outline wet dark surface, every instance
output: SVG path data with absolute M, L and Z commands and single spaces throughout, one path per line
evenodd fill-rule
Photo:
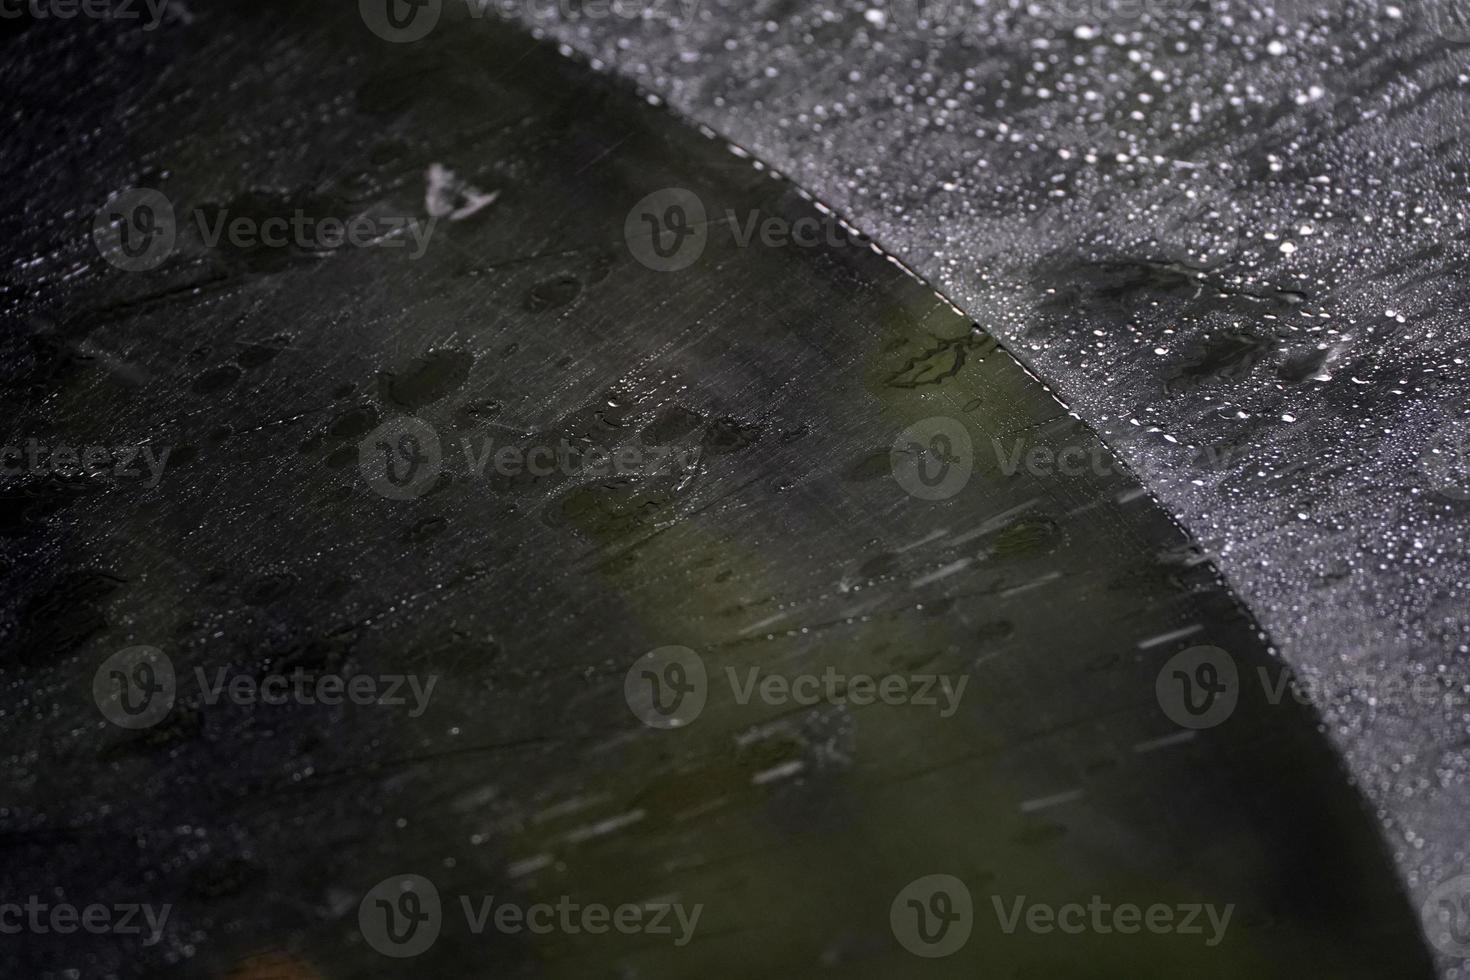
M 985 332 L 847 229 L 817 247 L 741 247 L 725 211 L 795 223 L 821 213 L 789 184 L 528 38 L 490 23 L 385 47 L 352 11 L 221 3 L 141 37 L 109 23 L 36 25 L 7 41 L 6 76 L 25 81 L 4 158 L 26 161 L 9 193 L 3 358 L 7 443 L 151 448 L 159 477 L 18 475 L 3 484 L 3 896 L 171 906 L 161 941 L 40 933 L 0 936 L 4 976 L 958 976 L 1055 977 L 1430 976 L 1430 964 L 1378 830 L 1307 708 L 1249 682 L 1221 724 L 1182 729 L 1157 683 L 1177 652 L 1203 644 L 1226 650 L 1243 677 L 1281 667 L 1204 555 L 1133 477 L 1111 465 L 1070 474 L 1007 473 L 991 442 L 1081 449 L 1111 464 L 1095 438 Z M 180 213 L 438 218 L 424 248 L 209 246 L 191 220 L 157 269 L 124 273 L 97 255 L 93 211 L 132 186 L 158 188 Z M 678 903 L 703 910 L 689 943 L 654 934 L 470 932 L 458 903 L 490 895 L 512 902 Z M 1005 933 L 991 901 L 1086 902 L 1096 894 L 1112 903 L 1232 905 L 1231 923 L 1214 946 L 1198 934 Z M 852 674 L 966 679 L 950 715 L 924 705 L 740 704 L 724 670 L 794 675 L 831 667 Z M 436 684 L 425 706 L 208 703 L 194 671 L 260 678 L 299 670 L 310 676 L 407 674 Z M 704 712 L 673 731 L 643 725 L 624 683 L 641 656 L 672 645 L 695 650 L 711 676 Z M 380 883 L 411 874 L 433 881 L 445 909 L 439 940 L 412 960 L 381 955 L 358 914 Z M 944 959 L 913 956 L 890 909 L 913 881 L 938 873 L 957 877 L 975 903 L 970 942 Z M 119 650 L 157 648 L 178 674 L 176 703 L 156 724 L 129 731 L 99 712 L 92 681 Z M 621 476 L 470 472 L 462 448 L 568 444 L 659 461 Z M 905 470 L 905 452 L 944 444 L 905 430 L 935 418 L 953 420 L 976 447 L 970 479 L 939 500 Z M 1141 289 L 1195 302 L 1186 255 L 1079 276 L 1099 310 L 1132 303 Z M 660 272 L 635 229 L 673 227 L 668 199 L 645 195 L 686 187 L 709 213 L 704 249 L 684 268 Z M 1260 357 L 1245 334 L 1183 358 L 1169 383 L 1184 392 Z M 1243 291 L 1227 302 L 1289 308 L 1285 292 Z M 421 452 L 437 439 L 443 465 L 421 470 Z
M 994 333 L 1106 439 L 1218 563 L 1289 663 L 1308 679 L 1333 739 L 1376 810 L 1416 902 L 1470 870 L 1470 740 L 1470 623 L 1465 542 L 1470 481 L 1465 270 L 1470 18 L 1459 0 L 1286 2 L 1263 0 L 1054 0 L 757 2 L 704 0 L 696 4 L 653 3 L 646 18 L 607 16 L 573 6 L 523 5 L 521 16 L 772 163 L 862 227 Z M 1446 976 L 1459 976 L 1466 947 L 1441 960 Z M 1422 695 L 1405 697 L 1402 685 L 1419 677 Z

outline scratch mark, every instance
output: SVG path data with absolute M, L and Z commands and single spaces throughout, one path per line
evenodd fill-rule
M 1084 797 L 1083 789 L 1075 789 L 1049 796 L 1031 799 L 1020 804 L 1021 813 L 1030 813 L 1076 801 Z
M 1191 626 L 1165 633 L 1140 641 L 1137 645 L 1138 650 L 1146 650 L 1194 635 L 1204 629 L 1200 623 Z

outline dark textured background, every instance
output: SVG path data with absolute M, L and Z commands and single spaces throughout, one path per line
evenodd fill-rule
M 556 802 L 612 817 L 647 799 L 673 813 L 725 793 L 793 833 L 835 813 L 821 780 L 767 799 L 745 786 L 755 759 L 709 754 L 694 790 L 674 777 L 700 754 L 648 761 L 642 740 L 618 762 L 651 784 L 592 794 L 571 761 L 630 722 L 613 696 L 626 649 L 703 628 L 699 553 L 677 547 L 605 594 L 582 591 L 648 522 L 617 493 L 559 524 L 545 488 L 536 488 L 537 526 L 461 489 L 406 513 L 360 495 L 349 440 L 374 413 L 402 411 L 380 379 L 424 373 L 442 424 L 473 429 L 486 399 L 520 398 L 527 428 L 601 433 L 596 400 L 620 380 L 640 426 L 678 397 L 772 427 L 786 398 L 799 421 L 868 422 L 820 449 L 821 479 L 846 479 L 849 452 L 877 452 L 918 407 L 891 400 L 873 417 L 830 408 L 823 369 L 854 355 L 851 328 L 818 288 L 897 291 L 915 305 L 908 344 L 948 312 L 882 264 L 801 256 L 805 288 L 746 325 L 718 287 L 672 303 L 667 280 L 614 277 L 623 203 L 607 194 L 598 162 L 640 191 L 688 177 L 687 160 L 663 173 L 605 129 L 579 130 L 585 97 L 517 114 L 495 84 L 526 84 L 518 55 L 466 33 L 418 54 L 374 40 L 347 13 L 326 32 L 306 14 L 175 5 L 160 32 L 142 36 L 104 24 L 4 26 L 25 53 L 0 68 L 14 96 L 3 154 L 23 172 L 6 190 L 8 390 L 18 429 L 167 440 L 190 448 L 166 504 L 95 486 L 8 488 L 7 637 L 12 643 L 9 773 L 19 786 L 5 828 L 19 881 L 63 854 L 58 876 L 115 889 L 150 867 L 163 894 L 185 888 L 211 961 L 244 947 L 238 922 L 328 950 L 350 931 L 351 891 L 404 855 L 494 879 L 533 848 L 564 846 L 580 859 L 545 872 L 626 887 L 623 868 L 645 873 L 678 822 L 581 849 L 549 829 L 505 835 Z M 1462 869 L 1464 710 L 1372 701 L 1373 677 L 1420 668 L 1463 691 L 1462 502 L 1415 463 L 1459 410 L 1462 49 L 1387 7 L 1251 17 L 1249 11 L 1163 9 L 1122 25 L 1064 22 L 1052 11 L 952 7 L 944 33 L 907 10 L 704 4 L 691 20 L 529 16 L 784 170 L 942 287 L 1100 431 L 1216 560 L 1290 663 L 1325 684 L 1328 728 L 1384 820 L 1390 844 L 1416 895 Z M 289 205 L 418 207 L 425 167 L 444 160 L 505 196 L 514 234 L 483 222 L 456 227 L 429 267 L 189 251 L 154 278 L 109 276 L 87 239 L 93 208 L 130 183 L 264 213 Z M 465 726 L 353 728 L 338 720 L 183 715 L 146 740 L 114 742 L 74 689 L 96 654 L 130 642 L 159 642 L 187 663 L 396 665 L 404 654 L 469 671 L 454 707 Z M 1061 522 L 1065 546 L 1041 565 L 975 569 L 982 598 L 1059 564 L 1070 598 L 1015 619 L 1033 633 L 1006 643 L 1055 655 L 992 691 L 1005 740 L 1049 723 L 1042 682 L 1200 615 L 1248 662 L 1259 655 L 1249 624 L 1151 507 L 1132 571 L 1108 521 Z M 1210 851 L 1211 870 L 1233 869 L 1335 941 L 1333 954 L 1358 965 L 1354 870 L 1332 877 L 1333 838 L 1311 828 L 1349 812 L 1311 746 L 1286 712 L 1234 758 L 1246 771 L 1180 799 L 1190 766 L 1141 773 L 1158 786 L 1135 798 L 1108 756 L 1123 735 L 1098 736 L 1081 688 L 1077 744 L 965 789 L 1010 818 L 1050 759 L 1151 812 L 1224 816 L 1229 779 L 1311 758 L 1306 781 L 1267 779 L 1255 791 L 1289 809 L 1279 837 L 1232 833 L 1222 839 L 1272 856 Z M 781 497 L 813 462 L 768 440 L 699 489 L 721 534 L 767 546 L 709 639 L 767 616 L 748 601 L 762 575 L 789 575 L 765 598 L 816 595 L 804 614 L 846 604 L 818 586 L 847 571 L 899 591 L 938 558 L 901 552 L 914 511 L 885 513 L 865 539 L 800 547 Z M 695 393 L 641 364 L 636 349 L 685 318 L 727 317 L 741 369 L 700 376 L 699 367 L 732 355 L 717 338 L 691 364 Z M 1094 849 L 1169 866 L 1190 856 L 1200 837 L 1186 823 Z M 1128 724 L 1159 721 L 1143 680 L 1158 666 L 1136 654 L 1113 665 Z M 827 764 L 852 734 L 773 728 L 775 748 Z M 617 644 L 546 614 L 607 604 Z M 606 248 L 544 268 L 526 256 L 574 256 L 563 236 L 580 220 Z M 746 468 L 760 476 L 761 511 L 722 502 Z M 1132 600 L 1115 636 L 1098 632 L 1118 607 L 1097 598 L 1095 578 Z M 1065 865 L 1052 825 L 1014 832 Z M 599 706 L 571 728 L 542 729 L 568 701 Z M 951 606 L 921 634 L 976 625 Z M 1020 379 L 994 354 L 979 380 Z M 1402 910 L 1390 896 L 1382 928 L 1402 937 Z M 1050 531 L 1026 526 L 1018 542 L 1050 549 Z M 538 353 L 521 367 L 499 331 Z M 775 329 L 795 302 L 797 344 Z M 79 791 L 73 775 L 96 759 L 99 778 Z M 794 271 L 765 255 L 761 283 Z M 782 637 L 781 659 L 807 651 L 801 637 Z M 741 830 L 715 864 L 736 868 Z M 846 938 L 827 950 L 841 959 L 868 941 Z M 809 962 L 808 937 L 779 952 Z M 561 275 L 605 290 L 569 294 Z M 418 828 L 418 799 L 442 805 Z M 1085 806 L 1074 826 L 1105 829 Z M 1372 871 L 1371 848 L 1345 849 Z M 973 654 L 972 636 L 943 648 Z M 607 596 L 640 596 L 631 612 Z

